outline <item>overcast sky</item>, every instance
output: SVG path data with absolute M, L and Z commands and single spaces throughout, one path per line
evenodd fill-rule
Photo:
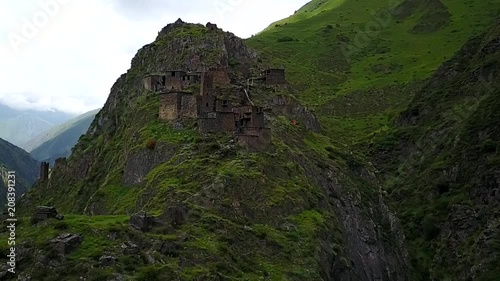
M 187 1 L 153 0 L 0 0 L 0 103 L 22 109 L 28 108 L 41 110 L 56 109 L 72 113 L 81 113 L 103 106 L 112 85 L 120 75 L 128 70 L 131 60 L 139 48 L 153 41 L 162 27 L 180 18 L 185 21 L 204 24 L 209 21 L 215 23 L 220 27 L 241 37 L 246 38 L 262 30 L 272 22 L 288 16 L 305 4 L 309 0 L 193 0 Z

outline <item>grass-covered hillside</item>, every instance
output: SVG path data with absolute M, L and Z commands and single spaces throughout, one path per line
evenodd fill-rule
M 412 98 L 419 81 L 427 79 L 443 62 L 450 58 L 473 35 L 483 32 L 499 14 L 500 1 L 416 0 L 397 1 L 369 0 L 316 0 L 309 3 L 290 17 L 272 24 L 267 30 L 247 40 L 248 44 L 266 54 L 274 64 L 286 66 L 291 82 L 301 89 L 298 98 L 318 114 L 329 136 L 349 144 L 377 130 L 387 123 L 387 119 L 403 109 Z

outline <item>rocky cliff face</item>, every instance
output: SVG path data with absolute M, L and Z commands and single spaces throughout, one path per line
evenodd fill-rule
M 486 33 L 471 39 L 454 58 L 441 66 L 427 84 L 416 96 L 409 109 L 398 117 L 394 129 L 377 141 L 373 147 L 375 163 L 386 180 L 384 187 L 398 209 L 408 238 L 412 245 L 413 263 L 423 280 L 493 280 L 499 276 L 498 260 L 499 224 L 499 184 L 500 166 L 498 150 L 500 133 L 499 118 L 500 83 L 497 78 L 500 73 L 500 25 L 496 24 Z
M 68 160 L 57 163 L 49 182 L 38 185 L 23 201 L 25 210 L 34 205 L 53 204 L 60 213 L 73 213 L 64 228 L 52 222 L 33 227 L 30 233 L 52 233 L 48 229 L 59 228 L 82 232 L 83 245 L 93 245 L 80 247 L 46 268 L 47 274 L 81 276 L 82 270 L 93 276 L 92 269 L 98 260 L 121 276 L 138 280 L 224 280 L 231 278 L 246 280 L 411 280 L 408 258 L 397 220 L 390 212 L 382 199 L 379 186 L 371 168 L 364 165 L 356 156 L 331 146 L 321 134 L 321 128 L 313 113 L 293 99 L 294 87 L 276 87 L 258 86 L 250 89 L 251 101 L 266 108 L 267 123 L 273 131 L 273 145 L 264 152 L 250 153 L 235 143 L 230 134 L 201 135 L 197 132 L 195 120 L 187 119 L 169 123 L 158 121 L 158 95 L 142 89 L 142 79 L 146 74 L 168 70 L 200 70 L 204 67 L 216 67 L 228 70 L 234 89 L 246 84 L 246 79 L 258 73 L 262 65 L 256 52 L 246 47 L 240 39 L 211 25 L 206 27 L 178 21 L 162 29 L 155 42 L 142 48 L 133 60 L 131 69 L 117 80 L 103 109 L 97 116 L 86 135 L 82 137 Z M 118 218 L 112 229 L 97 222 L 100 231 L 91 232 L 81 226 L 82 215 L 114 215 L 110 217 L 94 217 L 96 221 Z M 49 253 L 38 254 L 39 263 L 22 268 L 25 275 L 35 274 Z M 134 228 L 119 218 L 142 210 L 147 213 L 133 217 Z M 72 269 L 76 261 L 81 271 Z M 135 257 L 136 261 L 130 263 L 129 256 Z M 24 247 L 37 248 L 32 243 Z

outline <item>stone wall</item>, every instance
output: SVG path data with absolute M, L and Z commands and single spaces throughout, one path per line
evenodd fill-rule
M 178 93 L 164 93 L 159 96 L 159 116 L 160 120 L 170 121 L 178 118 L 179 98 Z
M 219 122 L 221 130 L 232 132 L 236 129 L 235 124 L 235 117 L 233 112 L 218 112 L 217 115 L 218 115 L 217 118 Z
M 216 87 L 224 87 L 230 85 L 230 78 L 228 74 L 225 70 L 219 69 L 209 70 L 209 76 L 210 74 L 213 78 L 213 86 Z
M 233 107 L 229 100 L 217 100 L 216 103 L 216 111 L 219 112 L 228 112 L 232 113 L 233 111 Z
M 204 73 L 203 75 L 202 73 L 201 81 L 200 94 L 203 95 L 207 94 L 213 87 L 214 82 L 213 81 L 213 76 L 208 73 Z
M 196 118 L 197 116 L 197 111 L 196 96 L 195 96 L 191 94 L 186 94 L 181 96 L 181 109 L 179 113 L 180 116 L 184 118 Z
M 210 117 L 200 117 L 198 120 L 198 126 L 199 132 L 203 134 L 207 133 L 211 133 L 218 132 L 220 127 L 219 128 L 219 123 L 217 119 L 216 114 L 212 115 L 212 113 Z
M 165 88 L 168 90 L 181 90 L 184 88 L 183 85 L 182 76 L 178 76 L 181 75 L 185 75 L 185 74 L 177 72 L 167 72 L 166 76 L 165 77 Z M 172 76 L 172 74 L 175 74 L 175 76 Z
M 199 107 L 200 113 L 202 117 L 205 113 L 214 112 L 215 110 L 215 104 L 216 100 L 214 96 L 209 94 L 208 94 L 201 96 L 201 103 Z
M 250 125 L 248 126 L 259 127 L 265 127 L 265 119 L 264 114 L 262 110 L 262 108 L 254 107 L 252 110 L 252 120 Z
M 146 90 L 151 91 L 156 91 L 157 89 L 156 87 L 159 82 L 160 84 L 162 76 L 158 75 L 148 75 L 150 76 L 146 76 L 143 80 L 143 85 Z
M 235 120 L 233 112 L 211 112 L 206 114 L 198 119 L 198 128 L 200 133 L 212 133 L 219 132 L 223 131 L 234 132 L 235 128 Z
M 265 77 L 267 86 L 268 85 L 279 85 L 286 84 L 285 74 L 285 70 L 283 69 L 269 69 L 264 72 Z
M 49 176 L 49 163 L 45 162 L 41 162 L 40 169 L 40 180 L 43 181 L 47 180 Z
M 248 127 L 244 129 L 235 136 L 237 142 L 251 151 L 261 151 L 267 149 L 271 143 L 272 139 L 271 132 L 271 128 L 258 128 Z

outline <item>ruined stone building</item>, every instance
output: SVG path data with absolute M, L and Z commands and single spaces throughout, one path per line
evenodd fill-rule
M 40 169 L 40 173 L 39 180 L 43 182 L 49 178 L 49 163 L 45 162 L 41 162 Z
M 250 105 L 245 106 L 235 107 L 233 110 L 235 117 L 236 126 L 235 135 L 236 140 L 241 144 L 254 149 L 264 149 L 271 141 L 271 129 L 265 127 L 265 116 L 262 108 Z
M 285 70 L 283 69 L 274 69 L 270 68 L 265 70 L 261 73 L 260 77 L 254 77 L 249 79 L 248 81 L 249 85 L 253 86 L 253 85 L 257 84 L 258 85 L 270 85 L 268 86 L 285 85 L 286 83 L 285 74 Z
M 283 69 L 268 69 L 262 72 L 262 76 L 264 80 L 267 85 L 281 85 L 286 84 L 285 74 L 285 70 Z
M 156 92 L 165 91 L 163 90 L 172 91 L 176 90 L 178 91 L 183 90 L 192 85 L 198 84 L 200 75 L 199 73 L 188 73 L 184 71 L 174 70 L 169 70 L 162 74 L 154 74 L 146 76 L 143 81 L 144 87 L 146 90 Z
M 219 68 L 211 68 L 205 72 L 189 73 L 182 71 L 167 71 L 166 73 L 146 76 L 143 81 L 145 90 L 159 92 L 159 119 L 167 121 L 171 121 L 184 118 L 197 118 L 199 132 L 204 134 L 225 131 L 233 133 L 237 142 L 253 150 L 265 149 L 271 142 L 271 129 L 265 127 L 265 116 L 262 108 L 253 105 L 249 105 L 248 96 L 241 93 L 237 93 L 237 89 L 231 89 L 231 80 L 226 70 Z M 284 69 L 270 69 L 263 72 L 260 81 L 269 85 L 278 85 L 286 83 Z M 187 89 L 192 85 L 199 85 L 199 94 L 195 94 Z M 229 95 L 222 95 L 223 90 L 230 91 Z
M 176 119 L 185 118 L 197 118 L 197 108 L 196 97 L 192 93 L 175 90 L 171 91 L 167 91 L 159 93 L 159 102 L 160 106 L 159 111 L 159 116 L 161 120 L 172 121 Z

